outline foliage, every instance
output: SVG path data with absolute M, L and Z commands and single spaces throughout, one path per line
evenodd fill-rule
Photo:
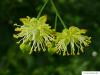
M 91 36 L 92 38 L 92 42 L 90 47 L 85 48 L 85 52 L 78 56 L 60 56 L 56 54 L 54 54 L 52 55 L 47 52 L 33 52 L 31 55 L 23 54 L 15 43 L 17 40 L 13 38 L 13 35 L 15 27 L 15 26 L 12 25 L 16 22 L 19 24 L 21 23 L 17 20 L 21 17 L 25 17 L 27 16 L 34 17 L 32 16 L 36 17 L 37 14 L 46 0 L 0 0 L 0 25 L 1 23 L 0 32 L 0 75 L 43 75 L 80 75 L 81 73 L 81 71 L 88 70 L 100 70 L 100 53 L 99 55 L 100 51 L 100 29 L 99 24 L 100 26 L 100 9 L 99 11 L 100 5 L 100 1 L 98 0 L 79 0 L 81 1 L 75 0 L 54 0 L 54 2 L 64 21 L 67 27 L 74 26 L 72 25 L 79 27 L 79 28 L 83 28 L 88 30 L 87 35 Z M 47 23 L 49 23 L 52 29 L 53 27 L 54 29 L 54 22 L 55 18 L 54 9 L 50 6 L 52 5 L 48 4 L 48 8 L 47 6 L 42 14 L 42 15 L 46 14 L 48 15 L 48 19 Z M 61 24 L 58 19 L 56 30 L 57 32 L 61 32 L 63 28 Z

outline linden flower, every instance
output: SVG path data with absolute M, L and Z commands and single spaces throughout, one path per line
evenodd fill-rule
M 38 50 L 39 51 L 42 49 L 44 52 L 46 49 L 46 47 L 48 44 L 49 43 L 53 40 L 54 40 L 52 33 L 52 30 L 49 28 L 51 28 L 47 23 L 46 25 L 47 16 L 43 16 L 38 19 L 39 18 L 29 18 L 31 17 L 24 18 L 20 18 L 20 21 L 24 24 L 22 26 L 18 25 L 15 26 L 19 26 L 15 29 L 15 31 L 19 31 L 19 33 L 15 35 L 14 34 L 15 38 L 22 38 L 19 42 L 23 41 L 22 42 L 22 44 L 26 44 L 24 43 L 29 42 L 29 44 L 31 47 L 29 54 L 31 54 L 34 48 L 34 51 Z
M 71 27 L 68 29 L 64 29 L 62 33 L 58 33 L 57 35 L 56 44 L 57 53 L 60 54 L 61 54 L 62 51 L 64 56 L 65 54 L 66 56 L 66 52 L 68 56 L 69 55 L 72 54 L 70 55 L 75 55 L 75 52 L 77 52 L 77 55 L 81 54 L 78 52 L 82 51 L 83 53 L 83 48 L 84 46 L 88 46 L 91 42 L 90 39 L 92 38 L 84 35 L 82 35 L 86 33 L 86 30 L 77 28 L 78 27 L 71 26 L 73 27 Z M 75 51 L 76 48 L 78 50 Z M 70 50 L 68 49 L 71 48 Z

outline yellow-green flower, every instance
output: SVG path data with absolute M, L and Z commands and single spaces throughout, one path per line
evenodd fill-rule
M 80 29 L 76 27 L 73 26 L 68 29 L 65 29 L 61 32 L 63 33 L 58 33 L 57 36 L 56 41 L 56 45 L 57 53 L 60 54 L 63 52 L 63 55 L 66 55 L 67 52 L 67 56 L 68 55 L 72 54 L 70 55 L 75 55 L 75 51 L 79 56 L 80 53 L 78 52 L 82 51 L 83 53 L 83 48 L 84 46 L 88 46 L 91 42 L 90 39 L 92 38 L 84 35 L 86 32 L 86 30 L 84 29 Z
M 48 16 L 43 16 L 38 19 L 39 18 L 33 18 L 35 17 L 31 18 L 30 17 L 24 18 L 20 18 L 20 21 L 24 24 L 22 26 L 18 25 L 15 26 L 19 26 L 14 30 L 16 31 L 20 32 L 19 33 L 15 35 L 13 35 L 17 38 L 21 38 L 22 39 L 18 42 L 23 43 L 20 45 L 24 46 L 22 45 L 27 43 L 25 42 L 28 42 L 28 45 L 32 47 L 31 48 L 29 51 L 30 51 L 29 54 L 31 54 L 33 50 L 36 51 L 40 51 L 41 50 L 45 51 L 46 49 L 46 45 L 47 47 L 49 42 L 50 43 L 53 39 L 54 41 L 54 38 L 52 34 L 52 30 L 49 28 L 51 28 L 47 23 L 46 25 L 47 17 Z

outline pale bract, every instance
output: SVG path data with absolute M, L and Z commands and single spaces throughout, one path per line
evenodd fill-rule
M 75 51 L 77 54 L 78 55 L 79 55 L 81 50 L 81 52 L 83 52 L 83 48 L 86 46 L 87 46 L 91 43 L 90 39 L 92 38 L 84 35 L 86 32 L 86 30 L 84 29 L 80 29 L 76 27 L 72 26 L 68 29 L 65 28 L 62 32 L 57 34 L 56 43 L 56 45 L 57 53 L 60 54 L 62 53 L 64 55 L 68 54 L 66 55 L 75 55 Z
M 32 18 L 28 17 L 24 18 L 20 18 L 20 21 L 24 24 L 22 25 L 17 25 L 15 26 L 19 26 L 14 30 L 20 33 L 14 35 L 15 38 L 20 38 L 22 39 L 18 42 L 22 44 L 20 46 L 23 47 L 24 45 L 23 44 L 28 44 L 26 45 L 31 47 L 29 51 L 29 54 L 31 54 L 33 50 L 36 51 L 40 51 L 41 50 L 45 51 L 46 49 L 46 45 L 47 47 L 49 42 L 50 44 L 52 40 L 53 42 L 54 38 L 52 34 L 53 30 L 52 32 L 52 29 L 49 28 L 51 28 L 47 23 L 46 25 L 47 17 L 48 16 L 43 16 L 39 18 L 33 18 L 35 17 Z

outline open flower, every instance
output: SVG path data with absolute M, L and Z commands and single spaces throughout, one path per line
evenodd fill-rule
M 18 42 L 21 43 L 22 46 L 28 42 L 28 44 L 26 45 L 31 46 L 31 49 L 29 50 L 29 54 L 31 54 L 33 50 L 36 51 L 40 51 L 42 49 L 44 52 L 46 49 L 46 47 L 48 44 L 49 43 L 53 40 L 54 40 L 54 38 L 52 34 L 52 30 L 50 29 L 51 27 L 47 24 L 46 23 L 47 20 L 47 16 L 43 16 L 38 19 L 39 18 L 33 18 L 35 17 L 31 18 L 30 17 L 24 18 L 20 18 L 20 21 L 24 24 L 22 26 L 18 25 L 15 26 L 19 26 L 14 30 L 19 32 L 19 33 L 14 35 L 15 38 L 20 38 L 22 39 Z
M 65 29 L 61 32 L 63 33 L 59 33 L 57 34 L 56 45 L 57 53 L 60 54 L 63 52 L 63 55 L 66 55 L 67 52 L 67 55 L 71 55 L 69 54 L 74 55 L 75 55 L 75 51 L 76 51 L 78 56 L 80 53 L 79 54 L 80 50 L 82 53 L 83 51 L 84 46 L 88 46 L 91 42 L 90 39 L 92 38 L 84 35 L 82 35 L 86 33 L 86 30 L 84 29 L 80 29 L 76 27 L 73 26 L 68 29 Z M 78 50 L 75 50 L 76 49 Z

